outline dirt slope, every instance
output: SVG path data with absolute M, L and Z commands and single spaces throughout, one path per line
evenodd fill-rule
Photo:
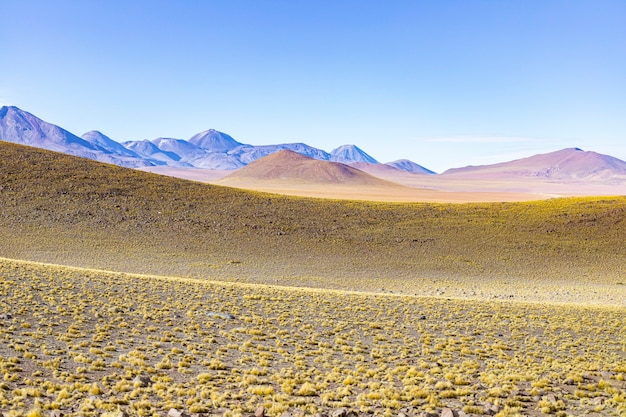
M 317 160 L 289 150 L 282 150 L 255 161 L 220 180 L 220 184 L 229 185 L 246 184 L 251 182 L 270 183 L 275 182 L 324 184 L 329 185 L 370 186 L 389 187 L 398 187 L 398 185 L 382 180 L 350 166 L 340 163 Z
M 314 287 L 399 292 L 451 296 L 500 297 L 509 292 L 533 299 L 553 298 L 577 301 L 585 292 L 606 291 L 617 294 L 624 288 L 626 249 L 622 242 L 626 231 L 626 198 L 563 199 L 523 203 L 473 204 L 400 204 L 293 198 L 243 191 L 161 176 L 22 146 L 0 142 L 0 256 L 112 270 Z

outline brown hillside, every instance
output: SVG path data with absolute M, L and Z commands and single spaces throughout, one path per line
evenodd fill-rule
M 310 183 L 332 185 L 338 185 L 394 187 L 398 187 L 398 185 L 372 176 L 360 170 L 341 163 L 317 160 L 289 150 L 282 150 L 255 161 L 220 180 L 219 183 L 226 185 L 247 184 L 251 181 L 270 182 L 287 182 Z
M 524 203 L 472 204 L 400 204 L 291 198 L 237 190 L 151 174 L 33 148 L 0 142 L 0 257 L 40 261 L 121 271 L 291 285 L 362 290 L 389 290 L 430 295 L 488 297 L 506 295 L 507 291 L 529 299 L 555 298 L 576 301 L 578 297 L 609 292 L 621 304 L 623 300 L 626 251 L 623 240 L 626 230 L 626 198 L 563 199 Z M 467 285 L 456 285 L 462 279 Z

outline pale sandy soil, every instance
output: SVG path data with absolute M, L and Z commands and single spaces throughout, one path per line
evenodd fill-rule
M 606 195 L 626 195 L 626 181 L 620 179 L 591 181 L 586 182 L 580 181 L 561 181 L 545 179 L 534 177 L 522 178 L 513 176 L 503 177 L 499 175 L 469 174 L 449 174 L 435 175 L 415 174 L 407 172 L 376 169 L 376 166 L 358 166 L 364 171 L 383 179 L 410 187 L 442 191 L 472 193 L 478 192 L 493 193 L 515 193 L 544 195 L 548 197 Z
M 247 183 L 243 182 L 230 186 L 246 189 L 295 196 L 355 200 L 395 202 L 427 202 L 450 203 L 483 202 L 496 202 L 527 201 L 543 199 L 549 197 L 541 194 L 536 194 L 513 192 L 457 192 L 422 189 L 407 187 L 395 187 L 391 188 L 362 186 L 356 187 L 330 184 L 308 184 L 284 182 L 280 183 L 260 182 L 251 181 Z
M 383 172 L 370 172 L 380 178 L 394 182 L 405 187 L 349 186 L 338 184 L 315 184 L 287 180 L 275 181 L 244 180 L 226 183 L 219 180 L 234 171 L 203 169 L 191 169 L 167 167 L 147 167 L 139 170 L 196 181 L 266 192 L 295 196 L 374 201 L 403 202 L 433 202 L 446 203 L 527 201 L 568 196 L 617 195 L 626 195 L 626 182 L 592 182 L 588 183 L 578 182 L 560 182 L 543 180 L 538 178 L 520 179 L 499 179 L 465 176 L 427 175 L 402 172 L 387 174 Z
M 500 192 L 544 195 L 548 197 L 582 196 L 601 195 L 626 195 L 626 182 L 607 183 L 599 182 L 564 182 L 543 180 L 538 178 L 520 179 L 511 178 L 500 179 L 473 177 L 440 176 L 418 175 L 408 173 L 400 176 L 386 177 L 384 179 L 411 187 L 432 189 L 453 192 Z

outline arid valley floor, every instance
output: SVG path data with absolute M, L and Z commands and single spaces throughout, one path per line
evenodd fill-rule
M 5 416 L 166 416 L 172 408 L 191 415 L 250 416 L 262 405 L 268 417 L 315 415 L 346 417 L 350 415 L 399 416 L 626 416 L 626 197 L 512 198 L 483 199 L 479 193 L 463 201 L 452 187 L 453 199 L 391 201 L 387 198 L 311 198 L 242 190 L 131 170 L 46 151 L 0 142 L 0 361 L 0 412 Z

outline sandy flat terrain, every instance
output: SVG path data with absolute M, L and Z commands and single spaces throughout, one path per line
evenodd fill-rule
M 419 175 L 408 173 L 400 175 L 380 177 L 410 187 L 451 192 L 474 193 L 510 193 L 524 195 L 531 194 L 548 197 L 584 196 L 601 195 L 626 195 L 626 182 L 622 183 L 582 182 L 549 181 L 538 179 L 528 179 L 510 178 L 498 179 L 477 177 L 473 178 L 448 176 Z
M 499 179 L 474 177 L 470 178 L 451 176 L 414 174 L 406 172 L 393 172 L 390 176 L 380 172 L 374 173 L 380 178 L 401 185 L 397 187 L 365 186 L 351 186 L 339 184 L 314 184 L 285 179 L 278 181 L 264 181 L 249 179 L 227 183 L 220 180 L 234 171 L 203 169 L 193 169 L 166 167 L 147 167 L 140 170 L 173 177 L 251 190 L 288 195 L 323 198 L 397 202 L 452 202 L 456 203 L 473 202 L 501 202 L 524 201 L 571 196 L 614 195 L 626 195 L 626 183 L 578 182 L 569 182 L 547 181 L 539 179 Z
M 475 192 L 443 191 L 435 189 L 422 189 L 407 187 L 373 187 L 363 186 L 355 187 L 330 184 L 309 184 L 285 181 L 280 183 L 274 182 L 248 181 L 250 182 L 241 182 L 236 185 L 228 185 L 238 188 L 294 196 L 354 200 L 380 201 L 391 202 L 424 202 L 455 203 L 478 202 L 498 202 L 529 201 L 549 198 L 549 195 L 517 192 L 501 192 L 495 191 L 489 192 L 473 191 Z
M 145 171 L 191 180 L 244 189 L 287 195 L 339 199 L 397 202 L 433 202 L 450 203 L 526 201 L 571 196 L 626 195 L 626 180 L 622 175 L 612 174 L 606 168 L 604 159 L 594 161 L 601 157 L 593 153 L 570 149 L 494 166 L 470 167 L 450 171 L 437 175 L 409 172 L 380 164 L 357 164 L 347 165 L 333 162 L 316 160 L 291 151 L 281 151 L 258 160 L 236 171 L 163 167 L 141 168 Z M 558 167 L 551 170 L 544 167 Z

